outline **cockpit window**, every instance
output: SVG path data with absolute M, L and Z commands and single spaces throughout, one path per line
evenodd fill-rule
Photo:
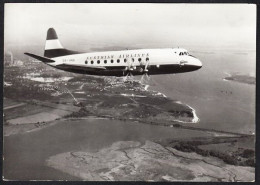
M 191 55 L 187 52 L 180 52 L 179 55 Z

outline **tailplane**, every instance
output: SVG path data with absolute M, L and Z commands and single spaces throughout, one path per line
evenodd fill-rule
M 63 56 L 75 54 L 79 54 L 79 52 L 68 50 L 63 47 L 59 40 L 55 30 L 53 29 L 55 28 L 49 28 L 47 32 L 47 36 L 45 46 L 44 57 L 51 58 L 53 58 Z
M 36 59 L 45 63 L 53 63 L 56 61 L 49 59 L 51 58 L 44 57 L 30 53 L 24 53 L 24 54 Z

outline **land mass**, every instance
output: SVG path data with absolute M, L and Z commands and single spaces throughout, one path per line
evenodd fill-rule
M 193 152 L 191 153 L 183 152 L 179 150 L 150 141 L 143 143 L 132 141 L 121 141 L 113 144 L 110 147 L 104 148 L 96 152 L 88 152 L 84 151 L 68 152 L 56 155 L 49 158 L 46 162 L 48 166 L 55 168 L 71 175 L 76 176 L 84 180 L 95 181 L 233 181 L 254 181 L 254 168 L 250 167 L 244 167 L 225 164 L 225 163 L 217 158 L 209 156 L 208 157 L 204 157 Z
M 256 83 L 256 78 L 251 76 L 245 75 L 232 75 L 228 77 L 223 78 L 226 80 L 234 81 L 247 84 L 255 85 Z
M 125 82 L 117 78 L 94 77 L 61 72 L 36 63 L 27 63 L 24 67 L 11 66 L 5 67 L 4 106 L 4 136 L 14 135 L 37 130 L 53 125 L 62 120 L 86 119 L 92 117 L 130 121 L 162 126 L 173 127 L 168 129 L 187 129 L 201 132 L 201 138 L 191 138 L 187 140 L 180 139 L 176 140 L 171 139 L 155 141 L 148 140 L 144 143 L 137 141 L 119 141 L 107 147 L 95 152 L 83 151 L 70 151 L 52 156 L 46 161 L 47 165 L 85 180 L 113 180 L 126 181 L 130 180 L 161 181 L 253 181 L 255 160 L 254 147 L 248 148 L 247 143 L 254 143 L 254 136 L 248 136 L 241 134 L 193 127 L 192 124 L 200 122 L 195 110 L 189 106 L 177 100 L 172 100 L 159 92 L 147 90 L 147 86 L 133 80 Z M 207 139 L 208 133 L 211 133 L 212 137 Z
M 33 129 L 33 124 L 38 129 L 43 126 L 51 125 L 52 121 L 65 118 L 78 118 L 90 116 L 103 117 L 121 120 L 133 120 L 162 125 L 166 124 L 171 125 L 175 123 L 195 123 L 199 121 L 195 111 L 191 107 L 176 100 L 171 100 L 160 93 L 155 91 L 149 91 L 146 86 L 137 81 L 132 80 L 123 83 L 122 78 L 114 78 L 96 77 L 59 72 L 50 68 L 45 68 L 38 63 L 36 64 L 32 63 L 32 65 L 27 65 L 23 67 L 11 66 L 5 67 L 5 75 L 4 80 L 8 85 L 4 85 L 4 125 L 5 123 L 4 135 L 8 135 L 26 131 Z

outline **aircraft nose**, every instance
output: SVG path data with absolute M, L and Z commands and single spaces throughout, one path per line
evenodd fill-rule
M 202 63 L 199 59 L 195 58 L 191 58 L 188 63 L 191 69 L 192 67 L 192 70 L 197 70 L 201 68 L 202 67 Z
M 202 62 L 198 59 L 196 59 L 194 63 L 195 66 L 199 68 L 198 69 L 202 67 Z

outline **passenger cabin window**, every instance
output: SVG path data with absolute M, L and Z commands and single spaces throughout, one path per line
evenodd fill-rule
M 132 58 L 132 62 L 134 62 L 134 58 Z
M 94 61 L 91 61 L 91 64 L 94 64 Z
M 112 63 L 115 61 L 111 60 L 111 64 Z
M 124 59 L 125 64 L 127 61 L 127 59 Z
M 117 59 L 117 63 L 120 63 L 120 59 Z
M 97 64 L 100 64 L 100 60 L 99 61 L 98 59 Z
M 88 61 L 86 59 L 85 64 L 88 64 Z
M 147 56 L 146 61 L 149 61 L 149 58 Z
M 141 62 L 141 58 L 139 58 L 138 61 Z
M 107 62 L 107 60 L 104 60 L 105 65 Z

